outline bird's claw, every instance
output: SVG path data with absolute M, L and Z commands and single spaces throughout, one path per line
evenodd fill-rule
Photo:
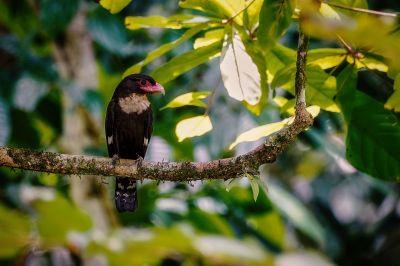
M 118 154 L 114 154 L 112 158 L 112 162 L 113 166 L 117 166 L 116 165 L 119 161 L 120 158 L 119 158 Z
M 142 165 L 144 159 L 142 159 L 144 158 L 140 156 L 136 159 L 137 167 L 138 168 L 140 168 Z

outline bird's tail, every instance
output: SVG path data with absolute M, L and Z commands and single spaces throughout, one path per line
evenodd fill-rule
M 137 197 L 137 181 L 132 179 L 128 177 L 116 177 L 115 196 L 115 201 L 116 207 L 119 212 L 132 211 L 133 213 L 137 207 L 138 202 Z

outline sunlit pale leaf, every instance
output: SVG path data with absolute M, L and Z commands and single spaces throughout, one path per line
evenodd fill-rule
M 196 136 L 200 136 L 206 133 L 212 129 L 212 124 L 210 119 L 209 116 L 206 116 L 202 115 L 200 116 L 193 117 L 186 119 L 182 120 L 177 124 L 175 132 L 178 138 L 179 143 L 180 142 L 187 138 L 195 137 Z
M 243 43 L 238 34 L 227 34 L 223 46 L 223 50 L 221 58 L 220 67 L 223 82 L 225 87 L 228 91 L 229 95 L 233 98 L 240 101 L 245 101 L 253 106 L 258 103 L 261 96 L 260 79 L 260 75 L 256 66 L 246 51 Z
M 312 239 L 318 244 L 323 245 L 326 241 L 326 232 L 322 226 L 311 212 L 295 197 L 285 190 L 281 188 L 277 185 L 273 183 L 269 183 L 267 195 L 281 213 L 297 228 Z
M 163 45 L 151 52 L 147 54 L 146 58 L 140 62 L 134 65 L 126 70 L 123 75 L 124 77 L 131 74 L 140 73 L 142 67 L 146 65 L 164 54 L 178 46 L 192 37 L 196 34 L 198 33 L 206 27 L 206 24 L 202 24 L 194 27 L 186 31 L 181 37 L 174 41 Z
M 375 100 L 357 89 L 357 75 L 356 70 L 352 69 L 352 65 L 342 71 L 338 77 L 338 87 L 339 91 L 336 99 L 339 104 L 347 125 L 346 147 L 346 158 L 354 167 L 372 176 L 382 179 L 396 181 L 400 181 L 400 122 L 396 115 L 383 107 L 383 104 Z
M 294 117 L 290 117 L 288 118 L 283 120 L 279 122 L 272 123 L 254 128 L 247 131 L 239 135 L 236 139 L 229 147 L 229 149 L 233 149 L 234 147 L 240 143 L 245 142 L 255 141 L 261 138 L 266 137 L 278 131 L 284 127 L 285 125 L 290 124 L 293 120 Z M 307 106 L 307 110 L 314 118 L 319 115 L 320 110 L 320 106 L 309 106 L 308 108 Z
M 110 11 L 110 13 L 114 14 L 119 12 L 120 11 L 129 4 L 132 0 L 100 0 L 100 4 L 106 9 Z
M 387 101 L 384 107 L 390 110 L 394 110 L 396 112 L 400 112 L 400 74 L 398 74 L 395 79 L 393 89 L 394 87 L 394 91 L 393 93 Z
M 182 54 L 173 58 L 165 64 L 159 68 L 152 72 L 151 76 L 160 83 L 163 84 L 169 81 L 174 79 L 183 73 L 199 65 L 209 61 L 211 59 L 219 55 L 221 46 L 221 43 L 217 42 L 210 45 L 199 48 Z
M 213 43 L 218 42 L 222 42 L 224 35 L 224 30 L 222 29 L 217 29 L 215 30 L 211 30 L 206 32 L 203 37 L 200 37 L 196 39 L 193 45 L 194 49 L 198 49 L 198 48 L 213 44 Z
M 125 25 L 128 29 L 132 30 L 136 30 L 142 28 L 160 28 L 179 29 L 187 27 L 192 27 L 197 24 L 206 22 L 211 20 L 210 18 L 202 17 L 195 17 L 191 15 L 184 14 L 175 15 L 170 17 L 154 16 L 145 16 L 147 17 L 139 16 L 135 17 L 129 16 L 125 18 Z
M 264 0 L 261 8 L 260 15 L 259 27 L 257 32 L 257 36 L 260 43 L 262 47 L 267 48 L 272 47 L 275 43 L 283 34 L 286 31 L 290 24 L 292 19 L 291 19 L 294 7 L 292 0 Z
M 189 105 L 201 107 L 206 107 L 206 104 L 200 99 L 203 99 L 211 95 L 211 92 L 191 92 L 189 93 L 183 94 L 177 97 L 170 102 L 165 106 L 160 109 L 162 110 L 168 108 L 175 108 L 184 106 Z

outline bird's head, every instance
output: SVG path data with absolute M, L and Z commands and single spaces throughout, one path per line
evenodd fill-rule
M 121 91 L 118 93 L 125 94 L 130 94 L 134 93 L 143 94 L 151 94 L 160 93 L 165 94 L 165 92 L 163 86 L 155 81 L 152 77 L 146 75 L 140 74 L 131 74 L 123 79 L 119 85 L 120 86 L 118 86 Z

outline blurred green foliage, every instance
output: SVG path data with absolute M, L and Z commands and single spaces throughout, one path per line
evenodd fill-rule
M 381 180 L 397 181 L 400 176 L 399 87 L 399 48 L 399 23 L 335 7 L 329 3 L 370 9 L 400 11 L 400 4 L 388 1 L 329 1 L 321 10 L 301 1 L 308 18 L 302 25 L 313 38 L 310 44 L 307 74 L 307 101 L 322 108 L 313 126 L 273 164 L 260 168 L 260 178 L 246 173 L 234 180 L 185 183 L 160 183 L 144 181 L 139 190 L 139 208 L 135 213 L 118 214 L 110 207 L 112 186 L 98 182 L 88 194 L 99 200 L 107 214 L 118 221 L 99 228 L 99 218 L 78 204 L 73 191 L 72 178 L 0 168 L 0 265 L 7 265 L 210 265 L 332 265 L 398 265 L 400 229 L 399 185 Z M 148 158 L 155 160 L 207 160 L 243 153 L 254 147 L 253 143 L 236 143 L 236 151 L 228 148 L 243 131 L 285 119 L 293 114 L 293 99 L 298 15 L 294 1 L 195 0 L 169 1 L 96 1 L 5 0 L 0 3 L 0 145 L 64 152 L 62 141 L 67 131 L 64 122 L 68 113 L 67 98 L 87 123 L 82 139 L 89 138 L 94 141 L 82 148 L 87 154 L 106 155 L 102 127 L 106 105 L 122 76 L 134 72 L 150 73 L 167 88 L 167 96 L 151 98 L 156 122 Z M 97 87 L 82 88 L 75 77 L 65 77 L 58 51 L 68 49 L 77 16 L 83 16 L 85 23 L 80 24 L 91 44 L 87 53 L 93 53 L 96 76 L 88 77 L 96 81 Z M 252 59 L 261 81 L 248 76 L 247 82 L 258 82 L 262 97 L 256 104 L 235 100 L 227 93 L 239 88 L 223 88 L 227 77 L 220 77 L 220 72 L 235 74 L 231 69 L 221 70 L 216 57 L 241 53 Z M 186 139 L 179 143 L 175 130 L 177 124 L 185 119 L 204 115 L 211 120 L 213 129 L 201 137 L 189 138 L 192 128 L 182 133 Z M 235 36 L 244 46 L 234 46 Z M 105 197 L 96 187 L 106 190 Z M 245 47 L 238 53 L 231 49 Z

